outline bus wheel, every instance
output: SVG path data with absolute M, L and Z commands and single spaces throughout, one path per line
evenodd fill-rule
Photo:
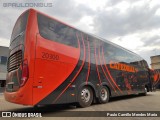
M 103 86 L 102 86 L 99 91 L 99 99 L 98 97 L 99 103 L 107 103 L 109 100 L 109 91 L 107 87 Z
M 82 87 L 82 88 L 79 93 L 78 98 L 78 102 L 80 107 L 86 107 L 90 106 L 93 100 L 93 92 L 91 88 L 89 87 L 86 86 Z

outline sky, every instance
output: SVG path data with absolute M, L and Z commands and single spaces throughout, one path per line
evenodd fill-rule
M 15 7 L 11 6 L 7 7 L 3 4 L 9 3 L 13 3 L 25 5 L 23 4 L 28 3 L 44 3 L 45 5 L 48 3 L 52 3 L 52 7 L 33 7 L 36 9 L 58 19 L 67 23 L 81 30 L 101 37 L 112 42 L 132 51 L 138 54 L 146 60 L 150 65 L 150 56 L 160 55 L 160 0 L 0 0 L 0 46 L 9 46 L 12 30 L 17 19 L 22 12 L 30 8 L 31 7 Z

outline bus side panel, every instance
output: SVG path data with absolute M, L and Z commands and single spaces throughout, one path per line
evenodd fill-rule
M 31 105 L 35 104 L 33 103 L 33 89 L 34 79 L 35 75 L 34 77 L 35 72 L 34 74 L 35 66 L 35 62 L 36 46 L 36 35 L 38 32 L 38 26 L 34 23 L 37 23 L 37 12 L 35 10 L 31 9 L 30 8 L 30 13 L 28 21 L 28 27 L 26 32 L 26 36 L 25 49 L 24 59 L 27 59 L 29 68 L 29 77 L 33 78 L 32 79 L 31 83 L 32 82 L 30 89 L 25 88 L 27 89 L 26 90 L 30 91 L 30 94 L 32 94 L 32 97 L 28 97 L 31 99 L 32 99 L 32 103 Z
M 80 52 L 78 48 L 75 48 L 71 47 L 51 41 L 47 40 L 43 38 L 39 35 L 37 35 L 36 55 L 35 64 L 35 77 L 33 85 L 33 103 L 36 104 L 41 100 L 51 93 L 53 91 L 65 81 L 67 77 L 71 74 L 75 67 L 79 59 Z M 65 84 L 69 84 L 69 81 L 68 83 Z

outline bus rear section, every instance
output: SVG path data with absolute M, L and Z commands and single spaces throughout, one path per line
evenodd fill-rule
M 66 91 L 64 90 L 70 87 L 71 80 L 67 80 L 67 79 L 75 68 L 78 62 L 80 54 L 80 50 L 78 40 L 76 36 L 76 31 L 70 27 L 57 21 L 50 18 L 42 14 L 38 13 L 37 14 L 37 18 L 38 33 L 36 37 L 36 46 L 35 67 L 34 78 L 33 99 L 33 103 L 40 104 L 55 104 L 55 102 L 54 102 L 56 98 L 57 97 L 61 95 Z M 56 102 L 57 103 L 67 103 L 67 101 L 74 102 L 76 96 L 72 96 L 71 94 L 76 94 L 75 93 L 74 89 L 69 95 L 69 93 L 65 96 L 63 95 L 62 99 L 57 101 Z M 67 100 L 68 99 L 67 95 L 71 97 Z M 53 96 L 48 98 L 47 96 Z
M 53 94 L 55 97 L 44 102 L 43 104 L 53 104 L 55 98 L 62 94 L 65 88 L 69 88 L 71 81 L 68 79 L 76 66 L 80 57 L 80 48 L 79 41 L 76 36 L 76 31 L 70 27 L 39 13 L 33 9 L 29 9 L 20 16 L 15 24 L 12 34 L 11 38 L 9 55 L 7 67 L 7 79 L 5 91 L 4 96 L 7 101 L 19 104 L 27 105 L 31 105 L 33 106 L 39 104 L 39 102 L 46 98 L 48 95 Z M 75 101 L 75 90 L 69 95 L 73 98 L 69 100 Z M 66 97 L 62 97 L 65 98 L 59 103 L 66 103 Z
M 28 61 L 29 60 L 25 59 L 25 47 L 27 47 L 25 44 L 26 40 L 27 22 L 28 24 L 29 11 L 26 11 L 20 16 L 15 24 L 14 29 L 13 29 L 10 43 L 9 50 L 9 56 L 7 66 L 7 71 L 8 71 L 6 79 L 6 86 L 4 95 L 6 100 L 14 103 L 25 104 L 32 104 L 32 94 L 29 94 L 33 92 L 31 91 L 32 81 L 27 79 L 29 79 L 29 70 Z

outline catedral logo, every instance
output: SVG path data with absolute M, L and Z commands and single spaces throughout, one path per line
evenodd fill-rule
M 110 62 L 110 68 L 124 71 L 131 72 L 136 72 L 137 70 L 136 71 L 135 67 L 127 65 L 122 63 L 118 63 L 111 61 Z

